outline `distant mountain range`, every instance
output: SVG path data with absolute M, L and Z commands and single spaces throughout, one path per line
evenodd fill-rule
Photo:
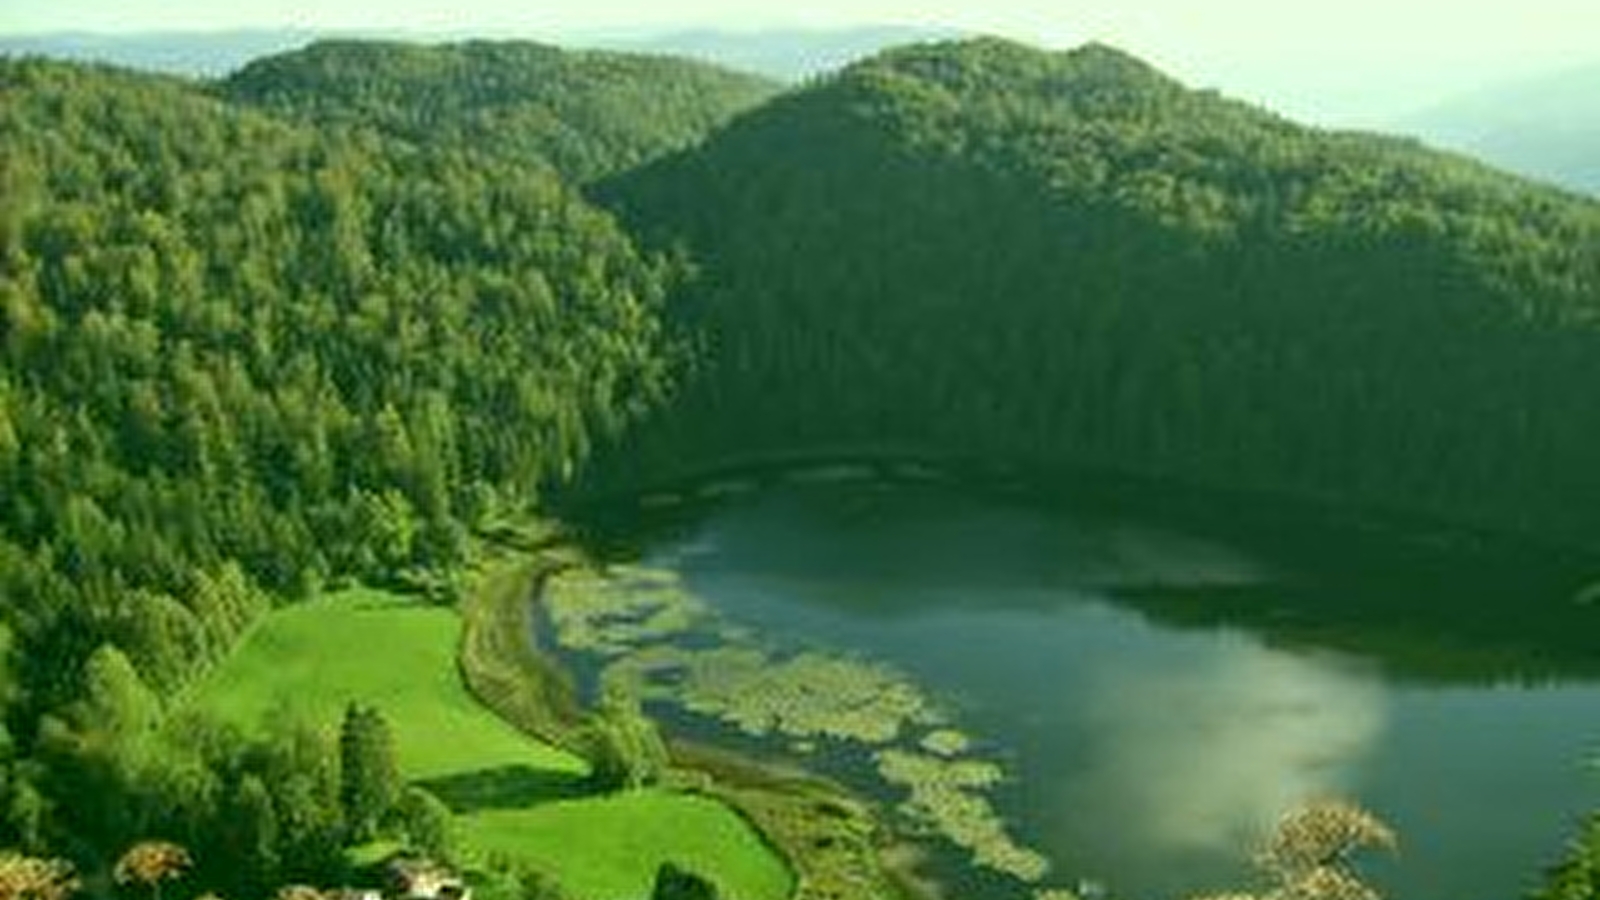
M 685 56 L 785 81 L 797 81 L 839 67 L 893 45 L 957 36 L 956 30 L 901 26 L 877 26 L 828 30 L 782 29 L 747 31 L 699 29 L 664 32 L 603 32 L 545 36 L 566 45 Z M 133 68 L 211 78 L 227 74 L 260 57 L 296 49 L 323 38 L 399 38 L 424 41 L 457 39 L 463 35 L 406 33 L 390 31 L 328 32 L 300 29 L 265 29 L 236 31 L 149 33 L 122 35 L 70 32 L 0 37 L 0 55 L 39 55 L 71 60 L 106 62 Z
M 1600 194 L 1600 63 L 1487 89 L 1451 100 L 1394 124 L 1396 129 L 1413 133 L 1435 144 L 1475 155 L 1495 165 L 1573 189 Z
M 256 58 L 293 49 L 309 43 L 318 37 L 317 32 L 301 29 L 262 29 L 203 32 L 140 33 L 124 35 L 81 32 L 50 33 L 34 35 L 0 35 L 0 54 L 13 56 L 36 55 L 78 61 L 105 62 L 132 68 L 194 76 L 221 76 Z
M 1412 134 L 1436 145 L 1472 155 L 1513 172 L 1581 191 L 1600 195 L 1600 64 L 1505 84 L 1453 98 L 1390 123 L 1389 130 Z M 741 31 L 708 28 L 661 31 L 611 31 L 539 36 L 565 45 L 689 57 L 787 82 L 799 82 L 897 45 L 962 36 L 956 29 L 888 25 L 837 29 L 772 29 Z M 372 31 L 325 32 L 306 29 L 259 29 L 205 32 L 156 32 L 119 35 L 73 32 L 0 37 L 0 55 L 39 55 L 72 60 L 107 62 L 133 68 L 202 77 L 221 77 L 261 57 L 298 49 L 325 38 L 383 38 L 427 41 L 460 39 L 465 35 Z
M 586 42 L 613 49 L 687 56 L 786 81 L 797 81 L 841 67 L 895 45 L 953 38 L 962 34 L 958 30 L 905 26 L 877 26 L 835 30 L 781 29 L 744 32 L 709 29 L 686 30 L 631 38 L 604 37 Z

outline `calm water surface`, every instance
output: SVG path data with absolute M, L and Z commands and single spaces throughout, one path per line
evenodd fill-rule
M 1243 854 L 1271 821 L 1298 800 L 1332 792 L 1357 798 L 1398 828 L 1403 852 L 1367 869 L 1392 897 L 1427 900 L 1518 897 L 1586 809 L 1600 805 L 1600 775 L 1588 763 L 1600 736 L 1600 681 L 1543 653 L 1534 640 L 1491 639 L 1503 618 L 1507 634 L 1535 603 L 1565 603 L 1561 598 L 1474 598 L 1468 615 L 1443 586 L 1406 589 L 1424 610 L 1396 616 L 1408 625 L 1392 627 L 1386 599 L 1315 584 L 1316 576 L 1254 556 L 1249 550 L 1108 517 L 1076 517 L 940 486 L 789 482 L 699 508 L 669 532 L 642 540 L 644 561 L 679 571 L 689 587 L 736 621 L 789 642 L 867 656 L 900 667 L 940 699 L 1014 777 L 995 797 L 1020 838 L 1048 854 L 1062 873 L 1105 881 L 1123 898 L 1164 898 L 1244 886 Z M 1472 635 L 1445 638 L 1463 618 L 1481 625 Z M 1225 596 L 1236 614 L 1213 614 Z

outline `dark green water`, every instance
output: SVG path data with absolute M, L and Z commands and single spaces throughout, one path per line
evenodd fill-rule
M 1574 632 L 1597 624 L 1566 597 L 1518 591 L 1516 579 L 1393 579 L 1365 557 L 1345 561 L 1336 545 L 1290 563 L 1250 548 L 1100 513 L 1078 516 L 938 485 L 788 482 L 674 512 L 672 528 L 633 537 L 644 562 L 679 571 L 688 587 L 735 621 L 788 642 L 866 656 L 899 667 L 941 700 L 1012 776 L 994 798 L 1020 838 L 1048 855 L 1060 874 L 1104 881 L 1122 898 L 1164 898 L 1247 886 L 1243 856 L 1272 820 L 1298 801 L 1328 793 L 1354 797 L 1389 821 L 1401 834 L 1401 854 L 1366 868 L 1391 897 L 1426 900 L 1516 897 L 1562 844 L 1577 816 L 1600 803 L 1600 773 L 1588 763 L 1600 737 L 1600 680 Z

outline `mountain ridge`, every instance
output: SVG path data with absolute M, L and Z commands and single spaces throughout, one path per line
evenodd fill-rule
M 427 45 L 393 41 L 319 40 L 301 49 L 254 60 L 218 83 L 215 90 L 228 100 L 315 125 L 373 127 L 417 144 L 446 142 L 513 159 L 541 157 L 571 179 L 583 182 L 690 144 L 728 118 L 778 92 L 777 84 L 698 61 L 600 50 L 568 50 L 534 41 L 483 40 Z
M 1585 360 L 1600 317 L 1600 205 L 1401 139 L 1309 128 L 1212 92 L 1190 90 L 1121 52 L 1096 47 L 1053 53 L 990 38 L 891 50 L 746 113 L 698 147 L 602 183 L 597 195 L 652 246 L 681 246 L 702 267 L 702 282 L 673 310 L 685 330 L 705 332 L 713 361 L 690 405 L 699 430 L 669 423 L 634 449 L 667 457 L 853 440 L 938 447 L 957 455 L 1110 467 L 1197 483 L 1420 512 L 1592 544 L 1590 516 L 1575 513 L 1574 492 L 1593 497 L 1597 486 L 1581 462 L 1598 411 L 1559 385 L 1598 375 Z M 1515 462 L 1524 443 L 1549 454 L 1538 478 L 1518 471 L 1498 492 L 1480 484 Z

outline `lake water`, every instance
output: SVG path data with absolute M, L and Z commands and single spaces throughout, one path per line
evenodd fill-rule
M 672 511 L 673 527 L 634 537 L 642 562 L 678 572 L 684 585 L 731 621 L 785 643 L 880 661 L 906 674 L 949 710 L 951 720 L 1008 773 L 992 801 L 1020 841 L 1047 855 L 1061 883 L 1092 877 L 1125 898 L 1170 898 L 1249 885 L 1245 856 L 1271 822 L 1298 801 L 1331 793 L 1356 799 L 1397 828 L 1402 852 L 1363 869 L 1392 897 L 1423 900 L 1515 899 L 1563 844 L 1580 814 L 1600 804 L 1600 774 L 1589 763 L 1600 739 L 1600 681 L 1572 630 L 1594 626 L 1591 619 L 1546 623 L 1537 610 L 1570 608 L 1570 599 L 1504 586 L 1485 592 L 1439 580 L 1385 582 L 1385 573 L 1342 572 L 1336 547 L 1322 548 L 1322 562 L 1295 561 L 1103 512 L 1077 515 L 939 484 L 790 481 Z

